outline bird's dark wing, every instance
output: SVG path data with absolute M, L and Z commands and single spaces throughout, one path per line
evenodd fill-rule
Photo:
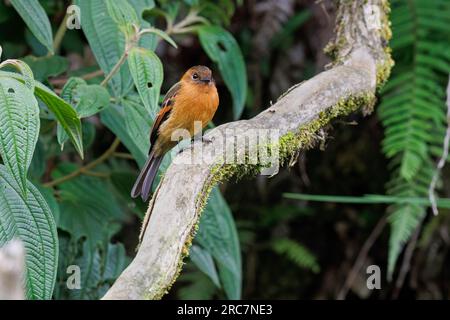
M 161 109 L 156 117 L 151 129 L 150 140 L 152 147 L 157 139 L 158 130 L 161 125 L 169 116 L 171 111 L 174 104 L 175 99 L 181 87 L 181 83 L 178 82 L 169 89 L 165 96 L 161 105 Z
M 169 104 L 173 104 L 173 101 L 176 96 L 179 92 L 181 88 L 181 82 L 177 82 L 179 83 L 174 84 L 168 91 L 164 97 L 163 101 L 161 105 L 161 108 L 163 108 Z

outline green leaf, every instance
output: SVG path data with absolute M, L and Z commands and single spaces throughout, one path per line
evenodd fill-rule
M 127 0 L 106 0 L 107 9 L 109 14 L 114 21 L 118 26 L 120 30 L 124 33 L 126 37 L 130 37 L 139 29 L 140 25 L 140 21 L 133 7 L 129 4 Z
M 92 248 L 109 238 L 113 224 L 121 221 L 123 214 L 116 200 L 111 191 L 111 186 L 102 179 L 86 176 L 80 176 L 59 185 L 60 193 L 60 207 L 61 215 L 58 223 L 58 227 L 70 233 L 76 241 L 85 235 L 88 244 Z M 65 164 L 60 166 L 53 174 L 55 179 L 68 174 L 77 168 L 73 165 Z
M 382 144 L 382 149 L 387 158 L 390 158 L 389 167 L 391 171 L 391 179 L 386 185 L 388 196 L 421 200 L 395 204 L 388 208 L 391 230 L 388 257 L 388 279 L 392 279 L 397 261 L 410 237 L 421 223 L 429 205 L 428 196 L 429 185 L 436 169 L 435 157 L 436 145 L 441 155 L 447 122 L 445 118 L 446 108 L 444 94 L 450 68 L 450 48 L 448 35 L 450 11 L 450 6 L 444 5 L 444 1 L 426 1 L 422 0 L 407 2 L 396 0 L 392 2 L 392 25 L 394 38 L 391 42 L 393 57 L 396 62 L 392 75 L 382 94 L 382 100 L 378 113 L 385 130 L 385 137 Z M 446 204 L 440 198 L 438 205 Z
M 31 163 L 29 168 L 28 175 L 31 180 L 39 181 L 42 176 L 44 175 L 46 168 L 46 152 L 45 147 L 41 140 L 39 138 L 36 145 L 36 146 Z
M 17 69 L 22 75 L 24 80 L 24 84 L 32 91 L 30 92 L 34 92 L 35 87 L 34 80 L 34 76 L 32 71 L 30 67 L 24 62 L 20 60 L 8 59 L 10 60 L 6 60 L 0 64 L 0 68 L 2 68 L 6 66 L 11 66 Z
M 177 292 L 178 298 L 182 300 L 208 300 L 212 299 L 214 295 L 217 291 L 217 288 L 211 280 L 207 276 L 197 269 L 194 269 L 188 264 L 183 272 L 180 276 L 177 282 L 184 284 Z
M 389 217 L 389 221 L 391 225 L 391 233 L 389 241 L 388 264 L 388 269 L 387 276 L 390 281 L 394 272 L 395 266 L 405 244 L 409 239 L 419 224 L 422 220 L 426 213 L 426 209 L 422 206 L 406 204 L 408 205 L 397 206 Z
M 49 77 L 57 76 L 68 70 L 69 64 L 67 58 L 60 56 L 49 56 L 41 57 L 29 56 L 23 57 L 23 61 L 29 65 L 33 72 L 35 80 L 44 81 Z
M 37 98 L 41 100 L 55 116 L 58 121 L 62 126 L 68 135 L 75 148 L 81 157 L 83 159 L 83 148 L 82 137 L 81 122 L 76 112 L 73 107 L 58 96 L 52 91 L 44 85 L 39 82 L 35 81 L 35 90 L 34 92 Z M 0 78 L 6 77 L 13 78 L 22 82 L 25 82 L 24 77 L 16 73 L 6 72 L 0 71 Z
M 210 253 L 200 247 L 196 245 L 193 245 L 190 250 L 190 258 L 195 265 L 212 280 L 215 285 L 219 288 L 221 287 L 219 277 L 212 257 Z
M 55 299 L 62 300 L 72 299 L 81 300 L 79 299 L 97 300 L 101 298 L 113 282 L 128 264 L 128 259 L 125 254 L 125 250 L 122 244 L 114 244 L 108 243 L 92 248 L 88 242 L 84 240 L 76 241 L 63 233 L 60 234 L 60 261 L 58 269 L 58 285 L 55 291 Z M 67 266 L 76 265 L 80 267 L 81 277 L 80 289 L 68 289 L 66 283 L 68 275 L 67 272 Z
M 43 7 L 40 4 L 38 0 L 9 0 L 15 9 L 17 11 L 33 34 L 38 40 L 42 44 L 47 48 L 50 53 L 53 53 L 53 37 L 50 22 Z
M 143 17 L 146 12 L 148 12 L 155 7 L 155 1 L 153 0 L 129 0 L 129 2 L 134 8 L 141 20 L 141 21 L 144 20 Z
M 73 264 L 80 267 L 81 278 L 80 289 L 70 290 L 69 295 L 69 299 L 82 300 L 88 300 L 99 299 L 96 292 L 101 280 L 101 258 L 100 254 L 99 249 L 91 247 L 90 243 L 88 241 L 84 241 L 82 251 L 82 255 L 75 260 Z
M 158 102 L 159 100 L 161 87 L 163 80 L 163 67 L 161 62 L 157 55 L 152 51 L 142 48 L 133 48 L 129 54 L 128 61 L 131 74 L 142 101 L 151 117 L 153 119 L 155 118 L 159 108 Z
M 123 103 L 125 114 L 125 120 L 127 131 L 131 138 L 139 148 L 141 150 L 147 155 L 150 147 L 150 138 L 149 140 L 151 124 L 151 119 L 147 111 L 143 105 L 133 102 L 129 100 L 124 100 Z
M 155 7 L 155 3 L 154 0 L 129 0 L 130 3 L 133 7 L 137 13 L 140 19 L 141 29 L 145 29 L 151 27 L 151 25 L 148 21 L 144 19 L 145 14 Z M 158 42 L 155 34 L 145 34 L 140 37 L 139 46 L 153 51 L 155 50 Z
M 145 162 L 147 158 L 147 151 L 146 147 L 141 145 L 134 141 L 134 140 L 129 133 L 126 125 L 124 108 L 120 106 L 112 105 L 111 107 L 105 110 L 100 114 L 102 123 L 117 136 L 120 140 L 131 153 L 141 168 Z
M 277 239 L 272 242 L 272 247 L 274 251 L 281 255 L 283 255 L 299 267 L 308 269 L 316 273 L 320 272 L 320 267 L 315 256 L 305 247 L 301 244 L 295 241 L 285 238 L 280 238 L 282 239 Z
M 77 113 L 73 107 L 55 94 L 50 90 L 46 87 L 42 85 L 38 85 L 35 92 L 36 96 L 44 103 L 55 116 L 61 126 L 69 137 L 76 150 L 79 154 L 81 158 L 84 158 L 83 151 L 82 128 L 80 119 Z
M 130 197 L 130 192 L 137 178 L 138 174 L 137 172 L 131 171 L 131 169 L 125 170 L 121 169 L 115 169 L 111 174 L 111 182 L 115 188 L 118 195 L 122 202 L 124 207 L 129 210 L 136 214 L 142 220 L 147 209 L 147 205 L 139 199 L 134 199 Z M 118 164 L 122 166 L 122 162 Z
M 86 1 L 76 0 L 75 3 L 81 8 L 81 25 L 86 37 L 99 65 L 105 74 L 109 74 L 119 60 L 123 53 L 125 48 L 125 40 L 124 36 L 120 31 L 117 25 L 109 15 L 106 4 L 104 0 L 94 0 Z M 115 74 L 109 84 L 116 96 L 123 96 L 132 88 L 132 79 L 126 61 L 119 71 Z
M 0 78 L 0 154 L 5 165 L 18 183 L 24 195 L 25 195 L 27 183 L 27 172 L 32 160 L 34 151 L 38 137 L 40 125 L 38 103 L 33 94 L 24 84 L 15 79 L 9 78 Z
M 177 48 L 177 45 L 173 39 L 165 32 L 159 29 L 151 27 L 149 27 L 142 30 L 144 34 L 154 34 L 160 37 L 166 41 L 170 44 L 175 48 Z
M 35 187 L 29 182 L 27 184 L 27 198 L 23 197 L 20 187 L 12 176 L 8 172 L 4 166 L 0 165 L 0 215 L 0 246 L 13 239 L 18 238 L 22 240 L 24 244 L 26 253 L 26 274 L 25 278 L 26 290 L 26 295 L 28 299 L 51 299 L 56 277 L 58 253 L 58 242 L 56 228 L 52 213 L 43 197 Z
M 121 273 L 125 268 L 127 264 L 127 259 L 125 250 L 124 246 L 120 243 L 116 244 L 110 244 L 110 242 L 107 246 L 107 252 L 105 257 L 104 268 L 104 272 L 102 278 L 105 280 L 114 281 Z
M 219 271 L 221 282 L 226 294 L 229 299 L 240 299 L 241 295 L 242 281 L 242 272 L 240 250 L 239 242 L 235 224 L 229 208 L 225 200 L 218 189 L 216 188 L 212 191 L 210 199 L 202 215 L 196 240 L 198 244 L 212 255 L 216 261 Z
M 233 100 L 233 110 L 234 118 L 237 119 L 241 116 L 245 103 L 247 92 L 247 79 L 246 68 L 242 53 L 237 42 L 231 34 L 225 30 L 217 26 L 202 26 L 197 29 L 201 45 L 210 58 L 217 63 L 223 79 L 231 93 Z
M 62 90 L 61 95 L 62 98 L 73 106 L 77 112 L 80 118 L 84 118 L 92 116 L 109 106 L 110 100 L 110 96 L 108 90 L 102 86 L 96 84 L 88 85 L 85 80 L 75 77 L 71 77 L 66 83 Z

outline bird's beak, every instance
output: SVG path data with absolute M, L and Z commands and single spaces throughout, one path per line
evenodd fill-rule
M 211 78 L 205 78 L 200 81 L 206 84 L 210 84 L 211 82 Z

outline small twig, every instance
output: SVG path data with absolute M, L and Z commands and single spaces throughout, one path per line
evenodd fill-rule
M 89 80 L 103 75 L 104 74 L 102 70 L 95 70 L 95 71 L 79 76 L 81 78 L 85 80 Z M 59 78 L 51 79 L 50 82 L 53 86 L 64 86 L 68 79 L 69 78 L 65 77 L 63 78 Z
M 208 24 L 209 22 L 206 18 L 199 16 L 198 15 L 199 11 L 197 10 L 191 10 L 181 21 L 174 25 L 172 24 L 174 23 L 168 23 L 168 25 L 165 32 L 169 35 L 172 34 L 181 34 L 191 32 L 195 30 L 195 26 L 191 26 L 196 23 L 204 23 Z
M 85 74 L 80 77 L 85 80 L 90 80 L 100 76 L 104 75 L 104 72 L 101 70 L 98 70 L 88 73 Z
M 86 171 L 84 171 L 83 174 L 89 176 L 97 177 L 102 178 L 109 178 L 110 176 L 110 174 L 102 172 Z
M 387 215 L 385 214 L 378 222 L 367 239 L 362 247 L 352 268 L 347 277 L 344 285 L 339 292 L 337 296 L 337 300 L 341 300 L 345 299 L 358 273 L 361 269 L 367 259 L 367 256 L 371 248 L 380 235 L 386 225 L 387 221 Z
M 105 161 L 112 156 L 120 144 L 120 139 L 116 138 L 109 148 L 98 158 L 95 160 L 80 168 L 67 175 L 44 184 L 45 187 L 53 187 L 57 185 L 77 177 L 82 174 L 87 174 L 92 169 Z
M 133 25 L 135 31 L 132 37 L 128 38 L 127 38 L 124 51 L 122 55 L 118 61 L 110 72 L 101 83 L 100 85 L 102 86 L 106 86 L 116 73 L 120 70 L 121 66 L 125 63 L 128 57 L 130 50 L 136 46 L 139 42 L 141 35 L 137 26 Z
M 116 64 L 110 72 L 101 83 L 100 85 L 105 87 L 108 83 L 113 77 L 120 69 L 123 64 L 126 60 L 128 56 L 130 48 L 127 44 L 125 50 L 120 58 Z
M 450 132 L 450 75 L 449 80 L 447 88 L 447 127 L 446 134 L 444 140 L 443 147 L 443 151 L 441 157 L 438 162 L 437 166 L 428 190 L 430 203 L 431 203 L 432 210 L 434 215 L 438 215 L 438 210 L 436 201 L 435 190 L 436 186 L 440 173 L 446 162 L 449 154 Z
M 55 35 L 53 45 L 55 54 L 58 54 L 60 49 L 61 44 L 67 30 L 67 24 L 68 16 L 69 15 L 65 14 L 64 18 L 59 27 Z
M 133 160 L 134 158 L 131 154 L 127 153 L 118 152 L 114 152 L 113 155 L 114 157 L 119 158 L 130 160 Z
M 397 299 L 402 288 L 406 277 L 410 269 L 411 265 L 411 261 L 421 230 L 422 220 L 417 227 L 406 248 L 402 263 L 397 280 L 395 284 L 395 287 L 392 294 L 392 299 Z

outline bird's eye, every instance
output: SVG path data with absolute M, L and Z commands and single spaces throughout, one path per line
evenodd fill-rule
M 195 80 L 199 79 L 199 75 L 196 73 L 195 72 L 192 76 L 193 79 Z

